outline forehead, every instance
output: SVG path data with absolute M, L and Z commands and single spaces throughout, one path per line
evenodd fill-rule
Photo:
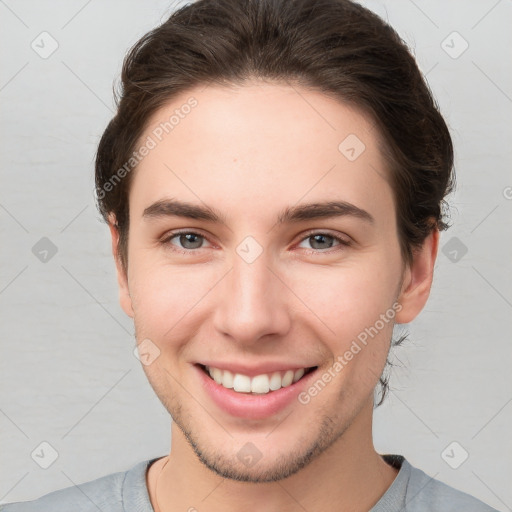
M 254 82 L 240 86 L 201 86 L 185 92 L 161 108 L 151 117 L 138 144 L 152 146 L 137 166 L 130 191 L 130 210 L 140 214 L 147 205 L 166 195 L 208 204 L 227 211 L 244 205 L 244 214 L 263 215 L 262 209 L 275 205 L 276 209 L 305 200 L 310 201 L 339 199 L 370 204 L 380 202 L 383 209 L 394 210 L 384 162 L 379 147 L 379 137 L 370 118 L 358 110 L 320 92 L 290 85 Z

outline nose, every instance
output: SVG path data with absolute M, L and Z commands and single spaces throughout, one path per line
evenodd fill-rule
M 228 336 L 237 343 L 248 346 L 258 343 L 263 338 L 271 339 L 285 336 L 291 326 L 291 322 L 287 305 L 289 299 L 289 291 L 277 275 L 277 271 L 269 267 L 269 260 L 264 252 L 252 264 L 235 254 L 233 260 L 233 266 L 217 288 L 218 305 L 215 309 L 214 324 L 217 331 L 224 336 Z

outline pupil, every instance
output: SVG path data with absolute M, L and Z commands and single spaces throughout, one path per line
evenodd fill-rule
M 199 248 L 201 244 L 200 237 L 192 233 L 187 233 L 180 236 L 180 242 L 184 247 L 192 249 L 197 248 Z M 191 243 L 192 247 L 188 246 L 187 247 L 187 243 Z M 196 239 L 194 242 L 194 238 Z
M 320 244 L 324 243 L 325 245 L 325 240 L 328 239 L 333 239 L 329 235 L 325 235 L 317 234 L 318 235 L 314 235 L 311 237 L 313 240 L 312 244 L 313 248 L 322 249 L 326 248 L 327 247 L 316 247 L 314 246 L 319 242 Z M 327 248 L 328 248 L 332 246 L 332 242 L 331 244 L 330 244 Z

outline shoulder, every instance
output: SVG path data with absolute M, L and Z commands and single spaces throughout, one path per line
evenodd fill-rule
M 463 510 L 466 512 L 497 512 L 496 510 L 474 497 L 464 492 L 458 490 L 428 475 L 421 470 L 412 466 L 405 460 L 403 460 L 404 468 L 409 474 L 405 499 L 407 512 L 425 512 L 433 510 L 440 512 L 457 512 Z
M 130 503 L 139 512 L 152 512 L 146 486 L 145 476 L 147 467 L 152 461 L 147 460 L 139 463 L 128 471 L 110 474 L 91 481 L 52 492 L 32 501 L 9 503 L 0 506 L 0 512 L 71 512 L 96 512 L 100 510 L 104 512 L 125 512 L 125 504 Z

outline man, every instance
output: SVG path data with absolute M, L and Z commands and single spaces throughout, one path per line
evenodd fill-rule
M 372 444 L 373 397 L 387 360 L 394 325 L 412 322 L 428 300 L 443 221 L 439 204 L 450 189 L 453 158 L 450 135 L 411 57 L 391 29 L 370 12 L 348 1 L 226 1 L 201 1 L 183 8 L 137 44 L 125 61 L 122 96 L 117 114 L 103 135 L 96 162 L 96 182 L 99 207 L 109 225 L 123 311 L 133 319 L 143 367 L 155 392 L 172 417 L 171 454 L 80 486 L 57 491 L 32 502 L 6 505 L 5 512 L 75 510 L 170 512 L 181 510 L 351 511 L 492 511 L 486 504 L 431 478 L 398 455 L 379 455 Z

